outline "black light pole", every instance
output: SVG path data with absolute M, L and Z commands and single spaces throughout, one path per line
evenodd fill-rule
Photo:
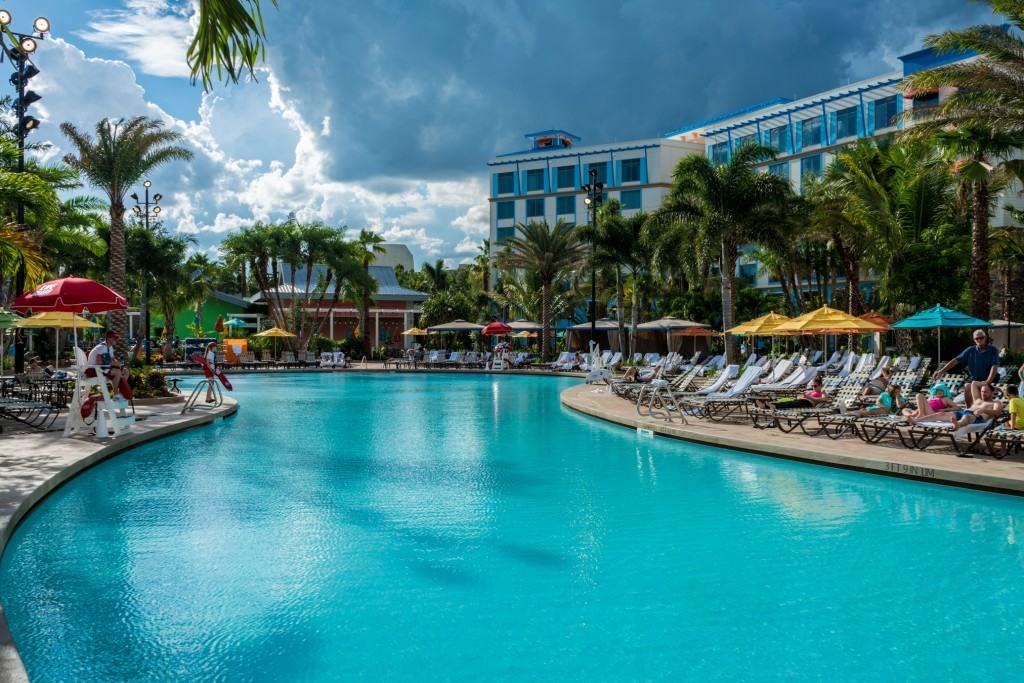
M 597 181 L 597 172 L 596 168 L 590 168 L 589 173 L 590 182 L 581 188 L 586 194 L 584 201 L 590 212 L 591 232 L 592 236 L 591 243 L 591 294 L 590 311 L 591 333 L 590 338 L 592 351 L 596 338 L 596 314 L 597 310 L 596 291 L 596 241 L 597 211 L 602 202 L 604 184 Z
M 151 181 L 147 179 L 143 182 L 144 190 L 144 199 L 140 205 L 138 194 L 133 192 L 130 197 L 136 202 L 132 209 L 136 216 L 142 220 L 147 233 L 150 232 L 150 221 L 151 215 L 155 220 L 162 210 L 158 203 L 162 198 L 161 193 L 155 193 L 151 202 L 150 194 Z M 143 341 L 145 353 L 145 364 L 149 365 L 151 361 L 150 326 L 150 309 L 147 296 L 147 283 L 149 275 L 147 268 L 143 267 L 140 297 L 140 304 L 142 311 Z
M 42 98 L 37 93 L 25 89 L 29 81 L 41 72 L 30 60 L 30 55 L 36 51 L 38 44 L 50 30 L 50 21 L 44 17 L 37 17 L 33 23 L 34 33 L 27 34 L 14 32 L 9 26 L 13 18 L 8 10 L 0 10 L 0 47 L 2 51 L 0 63 L 5 55 L 14 69 L 10 82 L 17 92 L 17 98 L 15 102 L 15 125 L 14 130 L 18 143 L 18 173 L 25 172 L 25 139 L 29 132 L 39 127 L 41 121 L 27 114 L 28 107 Z M 24 371 L 24 339 L 20 331 L 16 333 L 14 367 L 16 373 Z M 15 297 L 24 293 L 26 274 L 24 264 L 20 263 L 15 278 Z M 25 214 L 24 206 L 20 201 L 17 206 L 17 230 L 24 230 Z

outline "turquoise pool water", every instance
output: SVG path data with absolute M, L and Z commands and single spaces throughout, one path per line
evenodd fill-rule
M 792 463 L 637 435 L 563 410 L 557 400 L 565 382 L 543 378 L 340 374 L 236 378 L 242 409 L 235 418 L 142 447 L 87 471 L 46 499 L 16 532 L 0 566 L 0 596 L 33 681 L 67 681 L 638 680 L 1018 681 L 1024 659 L 1024 538 L 1018 536 L 1024 500 Z

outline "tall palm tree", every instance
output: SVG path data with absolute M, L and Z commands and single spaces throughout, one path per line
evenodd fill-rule
M 172 160 L 191 160 L 192 152 L 178 144 L 183 139 L 180 133 L 165 129 L 161 122 L 145 117 L 137 117 L 130 119 L 105 119 L 97 123 L 94 137 L 80 131 L 70 123 L 63 123 L 60 128 L 75 148 L 75 153 L 66 155 L 65 162 L 82 173 L 89 181 L 107 195 L 110 215 L 109 284 L 115 291 L 124 293 L 126 284 L 124 219 L 125 209 L 124 199 L 131 186 L 152 170 Z M 124 312 L 117 311 L 109 313 L 110 325 L 122 338 L 126 338 L 126 316 Z M 122 340 L 119 350 L 123 353 L 126 349 Z
M 937 131 L 933 138 L 949 163 L 954 177 L 970 193 L 971 239 L 971 265 L 970 270 L 971 314 L 981 319 L 989 319 L 991 312 L 991 284 L 989 234 L 989 221 L 993 198 L 992 185 L 1003 180 L 1005 165 L 1013 153 L 1024 146 L 1024 135 L 1019 132 L 998 133 L 986 128 L 965 125 L 956 129 Z
M 387 252 L 381 245 L 385 242 L 383 237 L 370 230 L 362 229 L 356 241 L 360 260 L 369 281 L 369 268 L 376 260 L 377 255 Z M 369 354 L 370 350 L 369 336 L 367 332 L 368 312 L 372 294 L 371 287 L 365 283 L 359 291 L 360 297 L 360 319 L 359 323 L 363 336 L 363 345 L 364 353 Z
M 478 248 L 478 252 L 474 259 L 474 268 L 479 275 L 481 282 L 481 288 L 486 295 L 490 290 L 490 280 L 493 257 L 490 240 L 485 238 L 482 243 Z
M 430 284 L 430 292 L 437 293 L 443 291 L 448 288 L 448 276 L 443 259 L 437 259 L 435 264 L 423 263 L 421 269 L 426 275 Z
M 198 0 L 198 8 L 196 32 L 187 52 L 187 58 L 191 71 L 192 81 L 201 80 L 205 90 L 211 90 L 214 71 L 219 80 L 223 75 L 225 80 L 236 83 L 246 74 L 254 76 L 257 62 L 262 60 L 265 54 L 264 43 L 266 36 L 260 0 Z M 277 7 L 277 0 L 269 0 L 273 5 Z
M 717 251 L 721 277 L 722 307 L 722 325 L 727 329 L 735 325 L 735 311 L 736 269 L 741 245 L 760 242 L 767 234 L 775 230 L 790 204 L 792 191 L 788 181 L 772 174 L 757 171 L 756 164 L 775 158 L 775 152 L 768 147 L 748 143 L 736 151 L 727 164 L 715 165 L 708 157 L 695 155 L 683 158 L 675 168 L 673 185 L 662 206 L 655 213 L 652 219 L 666 225 L 678 227 L 676 231 L 666 231 L 667 239 L 673 239 L 673 234 L 679 235 L 678 244 L 683 244 L 682 239 L 696 237 L 697 253 L 707 253 L 713 248 Z M 732 335 L 726 335 L 726 351 L 729 358 L 735 357 Z
M 551 316 L 552 289 L 557 281 L 578 268 L 585 254 L 586 246 L 571 225 L 560 219 L 553 226 L 546 221 L 532 221 L 526 224 L 518 224 L 514 235 L 505 241 L 503 250 L 498 256 L 498 261 L 503 267 L 534 272 L 540 281 L 542 294 L 541 307 L 541 357 L 544 362 L 548 359 Z
M 1020 97 L 1021 83 L 1024 79 L 1024 40 L 1021 36 L 1024 29 L 1024 0 L 984 0 L 991 8 L 993 13 L 1007 18 L 1015 30 L 1008 31 L 1002 25 L 979 25 L 931 36 L 924 43 L 942 54 L 975 52 L 980 56 L 975 60 L 957 62 L 920 71 L 904 80 L 904 90 L 909 93 L 935 91 L 945 86 L 958 89 L 936 107 L 907 112 L 916 124 L 909 132 L 924 136 L 947 127 L 978 127 L 997 132 L 1013 133 L 1024 129 L 1024 99 Z

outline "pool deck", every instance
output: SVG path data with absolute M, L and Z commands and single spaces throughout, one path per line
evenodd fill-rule
M 561 403 L 572 410 L 633 429 L 644 428 L 658 435 L 758 454 L 890 476 L 1024 496 L 1024 462 L 1018 459 L 997 460 L 985 455 L 976 455 L 972 458 L 958 458 L 951 447 L 936 446 L 924 452 L 903 448 L 895 438 L 877 445 L 867 444 L 851 434 L 835 441 L 824 436 L 810 437 L 799 432 L 787 434 L 775 429 L 759 430 L 741 422 L 715 423 L 699 418 L 688 418 L 688 424 L 682 424 L 678 416 L 671 423 L 662 418 L 639 415 L 634 403 L 613 395 L 608 387 L 581 384 L 562 391 Z
M 11 427 L 11 423 L 4 421 L 5 432 L 0 435 L 0 511 L 0 554 L 8 542 L 16 526 L 31 508 L 57 487 L 92 465 L 142 443 L 198 426 L 208 424 L 235 413 L 239 404 L 233 399 L 225 397 L 223 405 L 213 410 L 200 410 L 184 415 L 179 414 L 183 403 L 179 401 L 141 406 L 136 409 L 137 421 L 126 434 L 110 439 L 96 439 L 92 437 L 61 438 L 65 418 L 59 418 L 49 431 L 42 432 Z M 28 678 L 8 629 L 6 620 L 0 606 L 0 683 L 28 682 Z

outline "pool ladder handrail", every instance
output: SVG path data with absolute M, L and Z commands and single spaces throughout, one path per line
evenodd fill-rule
M 216 378 L 202 378 L 195 386 L 186 401 L 182 409 L 180 414 L 184 414 L 199 409 L 216 409 L 223 405 L 223 395 L 219 383 Z M 215 398 L 213 404 L 198 404 L 199 395 L 205 395 L 205 390 L 211 387 Z

